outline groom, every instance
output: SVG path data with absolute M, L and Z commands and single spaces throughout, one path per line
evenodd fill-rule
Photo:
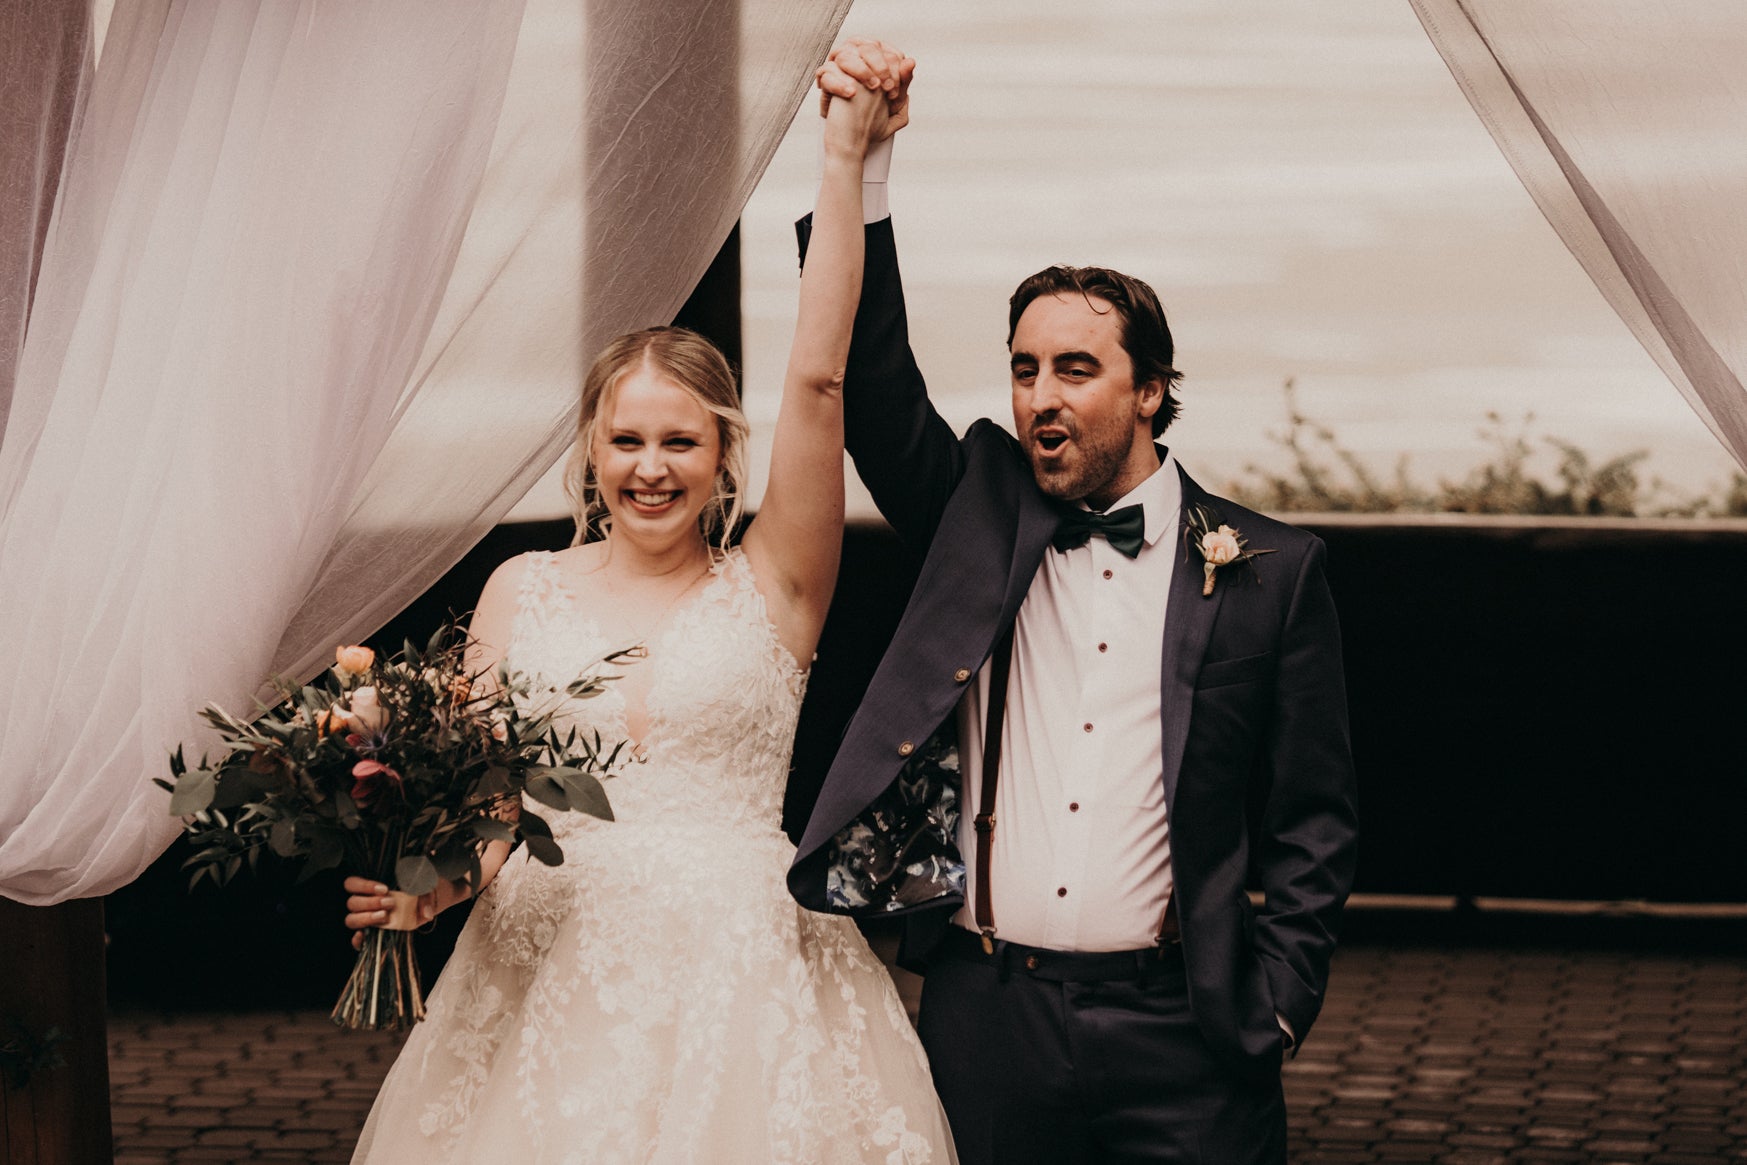
M 1144 282 L 1103 268 L 1049 268 L 1022 282 L 1010 304 L 1012 435 L 985 419 L 957 438 L 931 405 L 910 349 L 890 218 L 867 226 L 867 262 L 845 386 L 847 445 L 877 505 L 900 535 L 927 555 L 903 619 L 828 772 L 789 876 L 796 899 L 811 909 L 908 915 L 904 959 L 927 970 L 918 1028 L 965 1162 L 1284 1161 L 1281 1055 L 1308 1034 L 1323 1000 L 1337 925 L 1353 877 L 1356 821 L 1339 632 L 1317 538 L 1205 493 L 1158 440 L 1177 413 L 1172 341 L 1159 301 Z M 849 42 L 820 73 L 821 89 L 883 84 L 901 105 L 911 64 L 876 42 Z

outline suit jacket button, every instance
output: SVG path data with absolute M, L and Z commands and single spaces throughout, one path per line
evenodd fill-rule
M 907 757 L 913 753 L 915 747 L 912 741 L 904 741 L 898 747 L 897 751 L 900 756 Z
M 971 678 L 972 672 L 966 668 L 960 668 L 954 674 L 954 682 L 963 683 L 967 681 Z

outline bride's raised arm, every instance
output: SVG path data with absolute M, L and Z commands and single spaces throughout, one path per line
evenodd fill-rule
M 831 598 L 840 556 L 844 508 L 842 384 L 863 269 L 862 176 L 868 147 L 887 134 L 888 110 L 884 95 L 859 87 L 854 98 L 832 98 L 825 118 L 823 174 L 802 278 L 796 328 L 775 432 L 767 491 L 744 543 L 781 640 L 798 661 L 811 658 Z

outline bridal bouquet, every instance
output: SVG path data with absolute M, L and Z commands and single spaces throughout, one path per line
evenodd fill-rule
M 500 669 L 492 685 L 466 670 L 464 636 L 445 626 L 422 651 L 411 645 L 384 663 L 367 647 L 343 646 L 336 651 L 336 666 L 308 687 L 275 680 L 283 700 L 250 722 L 210 705 L 200 713 L 224 738 L 223 755 L 190 768 L 180 747 L 170 759 L 171 780 L 153 779 L 171 793 L 170 813 L 180 816 L 193 847 L 191 887 L 205 877 L 220 885 L 257 862 L 263 850 L 302 863 L 300 880 L 336 866 L 378 880 L 410 895 L 423 895 L 445 877 L 478 889 L 481 853 L 488 842 L 521 842 L 534 859 L 555 866 L 564 859 L 546 821 L 523 805 L 523 795 L 544 806 L 613 819 L 601 780 L 614 774 L 623 745 L 604 751 L 599 736 L 560 735 L 555 723 L 557 699 L 597 696 L 613 677 L 594 670 L 553 694 L 551 708 L 535 704 L 528 679 Z M 371 928 L 365 932 L 357 962 L 332 1016 L 337 1025 L 357 1029 L 401 1029 L 422 1018 L 425 1008 L 409 931 Z M 624 661 L 633 651 L 604 657 L 601 669 Z

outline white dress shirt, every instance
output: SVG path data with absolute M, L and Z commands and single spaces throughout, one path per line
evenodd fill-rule
M 1047 550 L 1018 613 L 1004 724 L 991 859 L 991 907 L 998 938 L 1058 950 L 1093 952 L 1144 948 L 1155 942 L 1172 886 L 1169 835 L 1163 791 L 1160 710 L 1161 659 L 1167 597 L 1177 560 L 1181 486 L 1175 460 L 1167 452 L 1157 472 L 1109 508 L 1144 506 L 1144 546 L 1131 560 L 1098 535 L 1072 551 Z M 958 708 L 963 792 L 959 838 L 967 864 L 966 904 L 954 921 L 974 932 L 976 862 L 973 820 L 980 797 L 983 734 L 991 665 L 986 664 Z

